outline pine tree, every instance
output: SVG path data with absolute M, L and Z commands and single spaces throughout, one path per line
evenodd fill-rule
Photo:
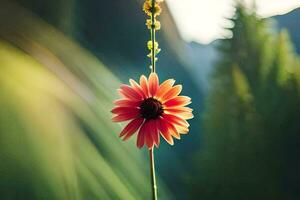
M 203 198 L 208 199 L 273 199 L 285 199 L 286 195 L 284 188 L 282 187 L 284 174 L 283 170 L 285 146 L 290 134 L 297 138 L 295 130 L 300 130 L 295 120 L 300 118 L 300 112 L 295 113 L 291 110 L 299 108 L 299 86 L 295 83 L 296 76 L 293 72 L 294 55 L 286 32 L 282 32 L 277 37 L 268 32 L 268 23 L 264 20 L 257 17 L 255 13 L 245 9 L 240 3 L 236 8 L 236 13 L 232 20 L 235 26 L 231 29 L 233 37 L 222 41 L 219 49 L 221 57 L 215 68 L 212 79 L 212 89 L 207 101 L 207 107 L 204 119 L 204 147 L 195 160 L 195 165 L 200 167 L 199 185 L 192 188 L 192 192 L 201 192 Z M 293 127 L 290 131 L 289 126 Z

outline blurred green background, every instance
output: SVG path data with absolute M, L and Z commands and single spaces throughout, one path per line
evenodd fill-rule
M 150 199 L 150 183 L 147 153 L 146 149 L 138 150 L 133 139 L 125 143 L 117 138 L 122 126 L 111 122 L 112 101 L 117 98 L 116 90 L 121 82 L 127 83 L 129 78 L 137 79 L 140 75 L 149 73 L 146 44 L 149 35 L 145 26 L 145 15 L 141 10 L 142 0 L 119 1 L 33 0 L 1 0 L 0 13 L 0 199 L 46 199 L 53 200 L 82 199 L 86 200 L 103 199 Z M 232 37 L 215 41 L 207 45 L 184 41 L 181 37 L 168 7 L 164 4 L 161 19 L 163 27 L 158 34 L 158 40 L 163 51 L 159 54 L 158 73 L 161 79 L 174 78 L 184 86 L 184 95 L 192 96 L 195 117 L 191 122 L 191 132 L 172 147 L 163 142 L 156 152 L 156 165 L 159 189 L 159 199 L 256 200 L 300 200 L 300 60 L 298 54 L 300 50 L 300 10 L 298 9 L 284 15 L 265 19 L 261 19 L 251 10 L 238 3 L 232 21 L 234 26 L 228 28 L 232 33 Z

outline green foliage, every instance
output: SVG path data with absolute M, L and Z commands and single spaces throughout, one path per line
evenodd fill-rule
M 235 16 L 232 20 L 235 25 L 232 29 L 233 37 L 222 41 L 220 45 L 221 58 L 217 64 L 212 79 L 212 88 L 208 98 L 206 112 L 204 118 L 204 147 L 195 159 L 195 165 L 201 170 L 198 179 L 199 184 L 191 189 L 194 194 L 200 192 L 203 199 L 274 199 L 288 199 L 288 194 L 283 185 L 289 176 L 294 176 L 293 171 L 289 174 L 287 166 L 300 163 L 289 160 L 289 152 L 294 148 L 288 145 L 293 140 L 299 140 L 300 125 L 298 121 L 300 114 L 299 78 L 297 60 L 294 54 L 286 30 L 274 36 L 268 32 L 268 25 L 266 21 L 257 17 L 254 12 L 247 11 L 242 5 L 238 5 Z M 285 183 L 291 187 L 296 186 L 291 182 Z M 299 152 L 299 147 L 295 150 Z

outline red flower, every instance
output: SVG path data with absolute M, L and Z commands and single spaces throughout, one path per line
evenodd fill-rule
M 129 139 L 134 133 L 138 131 L 137 140 L 137 147 L 141 148 L 146 144 L 149 149 L 153 148 L 154 144 L 157 148 L 160 143 L 160 134 L 169 144 L 174 145 L 173 137 L 180 139 L 180 134 L 187 134 L 189 125 L 186 120 L 193 118 L 192 109 L 185 106 L 191 103 L 191 99 L 186 96 L 178 96 L 182 89 L 181 85 L 173 86 L 176 80 L 169 79 L 159 85 L 158 77 L 155 73 L 151 73 L 148 80 L 144 75 L 140 77 L 140 84 L 131 79 L 130 80 L 130 85 L 121 85 L 121 89 L 118 90 L 123 99 L 118 100 L 113 103 L 117 106 L 111 112 L 117 115 L 111 119 L 115 122 L 130 121 L 128 125 L 123 130 L 119 135 L 125 140 Z

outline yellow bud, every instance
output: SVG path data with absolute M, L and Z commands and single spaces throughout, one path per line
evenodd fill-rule
M 155 2 L 154 7 L 153 9 L 152 6 L 152 2 L 148 0 L 143 4 L 143 10 L 148 16 L 152 16 L 152 11 L 154 12 L 154 16 L 156 16 L 160 15 L 161 11 L 161 7 L 160 7 L 159 3 Z
M 154 25 L 155 29 L 156 30 L 160 30 L 161 26 L 161 23 L 159 21 L 155 21 Z
M 152 50 L 153 49 L 152 42 L 153 41 L 148 41 L 147 46 L 149 50 Z M 157 50 L 159 45 L 156 41 L 154 44 L 154 49 Z
M 161 23 L 159 21 L 155 20 L 154 25 L 154 29 L 156 30 L 160 30 L 161 26 Z M 146 25 L 148 29 L 151 29 L 152 27 L 152 20 L 151 19 L 147 19 L 146 21 Z

